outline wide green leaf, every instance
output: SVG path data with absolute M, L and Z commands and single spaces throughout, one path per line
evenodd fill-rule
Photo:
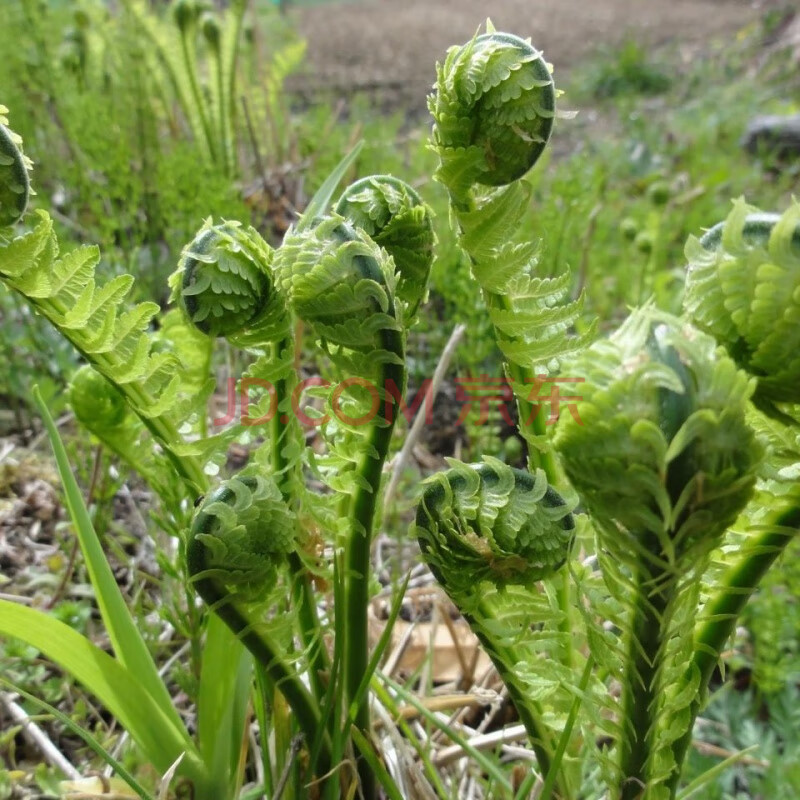
M 186 753 L 180 770 L 191 779 L 205 780 L 204 770 L 194 746 L 184 733 L 173 725 L 167 713 L 145 687 L 137 676 L 72 628 L 41 611 L 5 600 L 0 600 L 0 635 L 14 637 L 39 650 L 48 658 L 60 666 L 93 693 L 128 732 L 150 762 L 163 774 L 182 753 Z

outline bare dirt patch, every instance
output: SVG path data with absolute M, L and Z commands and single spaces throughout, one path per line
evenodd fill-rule
M 362 0 L 358 2 L 340 2 L 291 11 L 301 34 L 308 40 L 307 75 L 299 76 L 294 87 L 310 92 L 333 90 L 346 94 L 362 89 L 392 94 L 398 104 L 414 109 L 421 106 L 434 78 L 433 64 L 442 58 L 448 46 L 469 39 L 489 15 L 497 27 L 531 38 L 562 73 L 603 46 L 612 46 L 631 36 L 651 47 L 679 41 L 695 45 L 716 37 L 734 36 L 735 32 L 756 21 L 768 3 L 755 3 L 750 0 L 491 0 Z

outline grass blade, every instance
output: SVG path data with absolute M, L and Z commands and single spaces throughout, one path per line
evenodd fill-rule
M 351 730 L 351 734 L 356 745 L 359 751 L 369 765 L 373 773 L 384 790 L 389 800 L 404 800 L 390 774 L 375 752 L 373 745 L 355 726 Z
M 173 726 L 155 698 L 149 694 L 136 676 L 117 661 L 69 626 L 41 611 L 0 599 L 0 635 L 14 637 L 36 648 L 68 672 L 98 698 L 128 732 L 146 756 L 161 773 L 165 772 L 182 753 L 187 752 L 181 768 L 182 773 L 193 779 L 202 781 L 205 777 L 203 767 L 191 741 L 187 744 L 180 732 Z
M 336 189 L 346 173 L 359 154 L 364 144 L 362 140 L 356 144 L 350 152 L 341 160 L 315 194 L 307 206 L 303 215 L 296 227 L 298 231 L 307 228 L 315 218 L 324 214 Z
M 688 800 L 696 795 L 696 793 L 723 772 L 759 747 L 759 745 L 755 744 L 730 756 L 723 761 L 703 773 L 686 786 L 677 796 L 677 800 Z
M 45 426 L 55 457 L 64 490 L 66 503 L 86 564 L 102 618 L 118 661 L 131 672 L 146 691 L 162 709 L 171 726 L 184 738 L 187 747 L 191 747 L 191 741 L 174 707 L 170 696 L 114 577 L 72 471 L 66 451 L 50 414 L 37 387 L 33 387 L 32 394 Z
M 18 694 L 47 712 L 64 725 L 76 735 L 97 755 L 104 760 L 129 787 L 144 800 L 153 800 L 152 796 L 144 789 L 119 761 L 114 758 L 90 733 L 82 728 L 69 717 L 55 707 L 25 691 L 11 682 L 0 677 L 0 684 L 5 685 Z
M 376 670 L 376 675 L 405 701 L 414 707 L 420 715 L 445 734 L 469 756 L 494 780 L 508 792 L 512 792 L 512 787 L 508 778 L 498 766 L 498 764 L 472 745 L 459 733 L 452 727 L 443 722 L 422 703 L 418 699 L 415 695 L 385 675 Z

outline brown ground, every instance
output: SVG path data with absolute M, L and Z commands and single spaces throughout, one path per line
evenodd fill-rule
M 303 88 L 332 88 L 347 92 L 359 88 L 387 90 L 400 102 L 418 108 L 434 79 L 434 62 L 442 57 L 448 46 L 467 40 L 490 15 L 496 27 L 531 39 L 562 72 L 603 46 L 613 46 L 632 34 L 640 42 L 655 46 L 678 40 L 697 45 L 711 38 L 729 36 L 760 17 L 768 3 L 749 0 L 490 0 L 362 0 L 358 2 L 337 2 L 291 12 L 308 44 L 309 75 L 302 79 Z

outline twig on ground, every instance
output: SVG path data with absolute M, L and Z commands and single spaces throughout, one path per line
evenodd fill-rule
M 388 510 L 392 507 L 399 479 L 413 449 L 421 434 L 426 418 L 425 408 L 427 403 L 433 404 L 456 349 L 466 330 L 466 325 L 460 323 L 453 331 L 442 353 L 435 369 L 428 395 L 420 406 L 400 452 L 391 465 L 392 471 L 384 498 L 384 508 Z
M 34 722 L 23 708 L 13 700 L 11 694 L 4 692 L 0 692 L 0 702 L 8 715 L 14 722 L 22 726 L 22 734 L 27 741 L 41 752 L 47 762 L 61 771 L 67 779 L 74 780 L 80 779 L 81 775 L 78 771 L 64 756 L 43 730 Z

